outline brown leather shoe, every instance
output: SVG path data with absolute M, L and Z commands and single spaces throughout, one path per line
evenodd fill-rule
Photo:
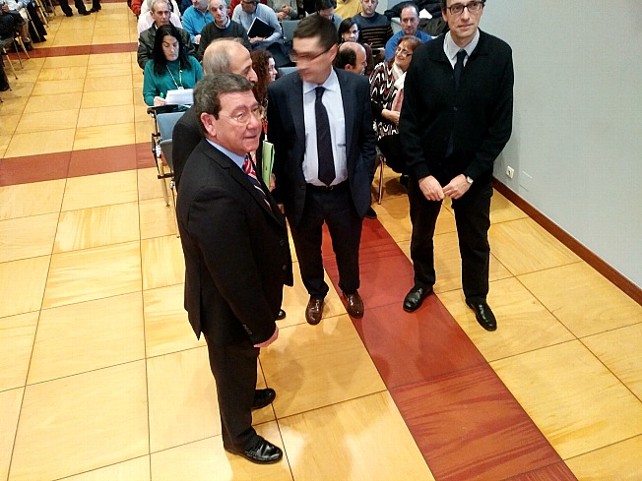
M 364 313 L 364 305 L 359 293 L 355 291 L 354 293 L 349 294 L 343 293 L 346 300 L 346 309 L 349 315 L 354 318 L 362 318 Z
M 305 313 L 305 317 L 308 324 L 313 325 L 317 325 L 321 321 L 323 312 L 323 306 L 324 300 L 323 298 L 313 297 L 311 296 L 307 305 Z

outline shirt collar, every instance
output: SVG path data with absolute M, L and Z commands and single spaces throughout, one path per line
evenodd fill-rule
M 456 44 L 452 38 L 450 30 L 445 36 L 444 46 L 444 50 L 447 56 L 450 60 L 454 62 L 457 54 L 462 48 Z M 477 29 L 475 35 L 469 44 L 463 48 L 466 52 L 468 57 L 472 54 L 476 47 L 479 41 L 480 35 L 479 29 Z
M 324 83 L 320 84 L 310 83 L 306 81 L 303 81 L 303 93 L 304 95 L 320 86 L 324 87 L 327 90 L 340 92 L 340 87 L 337 75 L 333 67 L 330 74 Z
M 206 138 L 205 140 L 211 145 L 225 155 L 231 159 L 238 167 L 242 169 L 245 159 L 245 155 L 239 155 L 228 150 L 211 140 Z

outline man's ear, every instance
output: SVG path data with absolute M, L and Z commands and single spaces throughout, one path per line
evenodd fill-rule
M 208 136 L 215 139 L 217 136 L 217 131 L 216 120 L 214 115 L 204 112 L 203 112 L 200 117 L 201 122 L 204 127 L 204 129 Z

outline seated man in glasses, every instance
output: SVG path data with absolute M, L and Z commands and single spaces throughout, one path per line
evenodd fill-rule
M 451 198 L 456 221 L 462 265 L 462 277 L 465 300 L 484 329 L 492 331 L 497 328 L 496 319 L 486 301 L 489 290 L 489 250 L 488 236 L 493 167 L 494 162 L 510 138 L 512 126 L 514 72 L 511 47 L 503 41 L 479 30 L 478 25 L 484 9 L 484 1 L 442 0 L 442 13 L 449 26 L 449 32 L 417 48 L 406 76 L 404 100 L 400 116 L 399 131 L 408 169 L 411 176 L 408 186 L 412 227 L 411 249 L 414 271 L 414 285 L 403 302 L 404 311 L 412 312 L 419 308 L 424 298 L 431 293 L 435 282 L 433 236 L 442 201 L 446 196 Z

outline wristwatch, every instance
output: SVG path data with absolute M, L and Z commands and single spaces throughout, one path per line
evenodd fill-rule
M 468 183 L 469 184 L 473 185 L 473 179 L 471 177 L 467 176 L 465 176 L 465 178 Z

